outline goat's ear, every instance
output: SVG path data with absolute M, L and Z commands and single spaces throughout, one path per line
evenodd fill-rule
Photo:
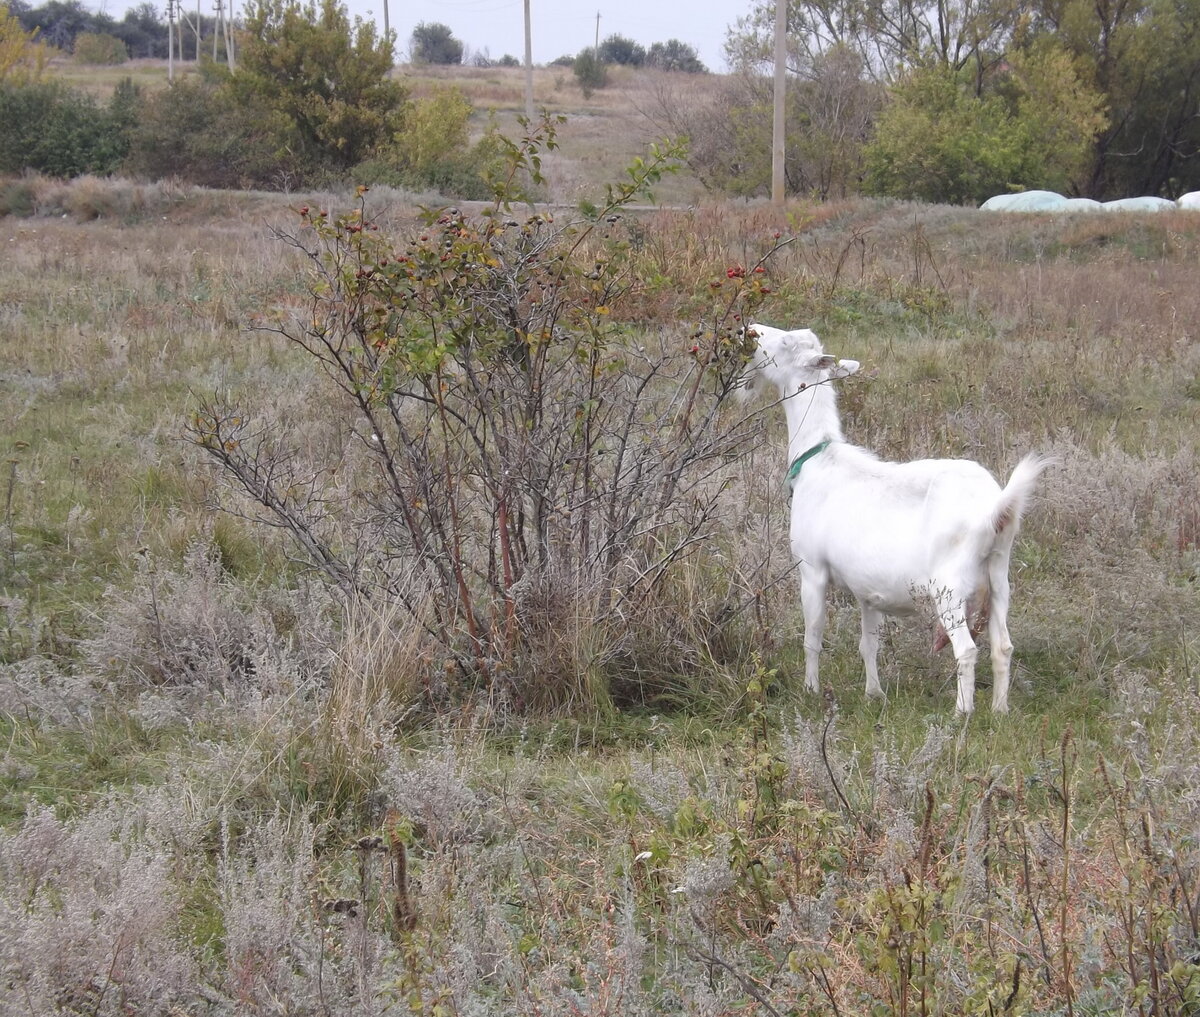
M 832 377 L 837 378 L 847 377 L 857 372 L 860 368 L 860 364 L 857 360 L 843 359 L 838 361 L 832 373 Z

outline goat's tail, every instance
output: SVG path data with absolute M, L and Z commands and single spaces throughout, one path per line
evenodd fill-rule
M 1027 455 L 1018 463 L 1003 490 L 992 514 L 991 523 L 994 532 L 999 535 L 1016 529 L 1040 474 L 1055 462 L 1052 457 L 1032 453 Z

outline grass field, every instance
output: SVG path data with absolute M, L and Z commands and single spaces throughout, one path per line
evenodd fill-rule
M 827 206 L 718 204 L 637 214 L 634 285 L 618 325 L 627 341 L 687 345 L 710 288 L 777 231 L 789 242 L 770 260 L 764 322 L 815 327 L 831 351 L 865 363 L 840 396 L 848 436 L 891 457 L 968 456 L 1002 475 L 1030 448 L 1058 457 L 1027 517 L 1013 558 L 1015 667 L 1011 715 L 991 715 L 982 665 L 980 709 L 966 722 L 953 717 L 953 663 L 919 620 L 889 627 L 881 660 L 887 702 L 864 698 L 855 607 L 843 598 L 831 605 L 821 697 L 803 693 L 798 603 L 787 560 L 783 417 L 764 409 L 753 445 L 724 466 L 717 524 L 673 591 L 683 620 L 726 609 L 711 641 L 692 646 L 660 618 L 654 672 L 607 670 L 589 698 L 550 712 L 523 711 L 495 685 L 444 689 L 449 679 L 395 605 L 341 605 L 284 535 L 236 499 L 184 432 L 200 400 L 218 392 L 319 445 L 336 432 L 346 408 L 295 346 L 250 324 L 305 297 L 305 266 L 272 231 L 295 229 L 297 204 L 349 207 L 351 196 L 238 194 L 90 179 L 67 185 L 29 178 L 5 183 L 7 205 L 28 213 L 0 218 L 0 402 L 4 511 L 0 524 L 0 1009 L 7 1014 L 1192 1014 L 1200 1012 L 1200 632 L 1200 344 L 1200 217 L 1188 213 L 1052 217 L 865 201 Z M 623 154 L 584 116 L 564 133 L 554 198 L 568 201 L 595 184 L 594 149 Z M 416 231 L 415 196 L 369 194 L 385 230 Z

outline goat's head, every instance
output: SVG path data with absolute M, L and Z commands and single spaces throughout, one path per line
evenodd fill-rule
M 743 396 L 750 399 L 765 385 L 772 386 L 784 397 L 794 394 L 798 390 L 833 379 L 846 377 L 856 372 L 860 366 L 859 361 L 838 359 L 825 353 L 817 335 L 810 329 L 785 330 L 762 324 L 749 325 L 748 334 L 757 342 L 743 374 Z

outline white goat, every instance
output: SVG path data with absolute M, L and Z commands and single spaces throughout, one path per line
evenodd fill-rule
M 817 690 L 829 582 L 848 588 L 860 604 L 862 619 L 860 648 L 866 671 L 866 694 L 882 697 L 876 660 L 884 615 L 912 613 L 921 602 L 933 603 L 942 628 L 935 649 L 951 643 L 957 662 L 957 712 L 972 712 L 977 651 L 974 638 L 986 620 L 993 664 L 993 711 L 1007 712 L 1012 647 L 1006 622 L 1010 596 L 1008 572 L 1011 551 L 1025 504 L 1048 460 L 1032 454 L 1020 461 L 1003 490 L 985 468 L 972 461 L 938 459 L 891 464 L 844 440 L 831 380 L 855 373 L 860 363 L 828 356 L 811 329 L 788 331 L 755 323 L 750 328 L 758 343 L 743 379 L 747 396 L 766 383 L 777 389 L 788 420 L 788 482 L 792 489 L 790 541 L 801 579 L 807 688 Z

